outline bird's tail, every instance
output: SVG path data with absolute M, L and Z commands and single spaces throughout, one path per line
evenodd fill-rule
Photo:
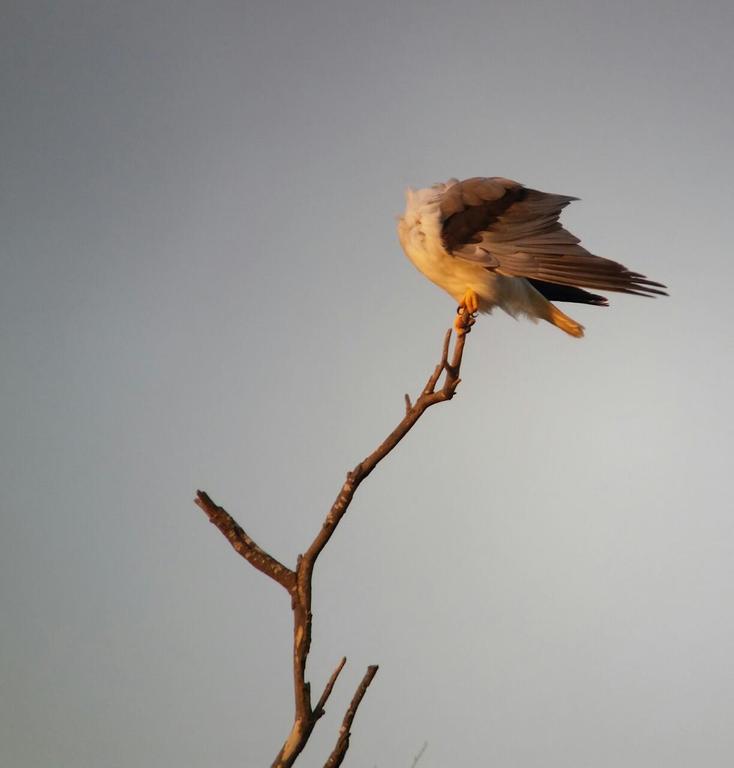
M 543 318 L 566 333 L 574 337 L 580 338 L 584 336 L 584 327 L 565 314 L 550 302 L 547 302 L 546 313 L 544 313 Z

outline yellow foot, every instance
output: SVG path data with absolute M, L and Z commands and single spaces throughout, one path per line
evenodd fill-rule
M 458 336 L 469 332 L 471 327 L 475 322 L 475 316 L 478 310 L 478 298 L 475 292 L 471 289 L 467 289 L 457 310 L 457 314 L 454 321 L 454 328 Z
M 467 289 L 461 302 L 460 308 L 464 308 L 472 315 L 478 311 L 478 295 L 471 289 Z

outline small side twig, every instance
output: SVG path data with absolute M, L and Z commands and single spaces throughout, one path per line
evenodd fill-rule
M 342 723 L 336 745 L 330 756 L 324 766 L 324 768 L 338 768 L 341 764 L 348 749 L 351 732 L 350 730 L 357 710 L 365 694 L 367 689 L 378 670 L 378 666 L 372 664 L 368 669 L 358 687 L 348 708 Z
M 343 668 L 346 662 L 346 657 L 343 657 L 338 665 L 328 680 L 323 692 L 314 709 L 314 716 L 317 718 L 321 717 L 325 711 L 324 707 L 331 693 L 336 680 Z
M 359 486 L 408 433 L 427 409 L 434 405 L 452 399 L 461 380 L 459 376 L 466 338 L 475 320 L 465 309 L 459 312 L 455 345 L 450 355 L 451 329 L 444 336 L 440 360 L 414 403 L 405 395 L 405 413 L 400 422 L 377 448 L 350 471 L 318 532 L 304 554 L 299 556 L 294 571 L 289 568 L 258 546 L 237 522 L 223 508 L 216 505 L 204 491 L 197 491 L 196 503 L 242 557 L 257 569 L 283 586 L 290 593 L 293 616 L 293 666 L 295 717 L 290 733 L 272 764 L 273 768 L 290 768 L 304 748 L 318 719 L 324 714 L 324 709 L 336 681 L 346 662 L 343 658 L 330 677 L 316 705 L 312 707 L 310 686 L 305 677 L 312 630 L 312 576 L 317 559 L 330 539 L 347 510 Z M 367 670 L 346 712 L 336 745 L 325 767 L 334 768 L 340 765 L 349 746 L 350 729 L 358 707 L 378 668 L 373 664 Z M 442 375 L 444 379 L 442 387 L 437 386 Z
M 234 549 L 257 569 L 289 590 L 294 586 L 296 576 L 294 572 L 259 547 L 242 528 L 223 508 L 216 505 L 205 491 L 198 490 L 195 502 L 205 513 L 212 524 L 216 526 L 228 540 Z

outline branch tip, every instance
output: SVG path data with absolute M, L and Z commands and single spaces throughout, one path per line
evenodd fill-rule
M 342 657 L 342 658 L 330 677 L 314 710 L 314 718 L 320 718 L 325 712 L 324 707 L 333 689 L 335 683 L 340 673 L 344 667 L 347 661 L 346 657 Z
M 379 665 L 369 665 L 353 697 L 345 714 L 336 744 L 324 767 L 325 768 L 337 768 L 341 765 L 349 747 L 350 731 L 354 718 L 368 687 L 379 669 Z
M 295 574 L 288 568 L 260 547 L 256 543 L 227 511 L 213 502 L 206 492 L 198 490 L 194 502 L 206 515 L 209 520 L 229 542 L 235 551 L 258 570 L 280 584 L 286 589 L 290 590 L 295 581 Z

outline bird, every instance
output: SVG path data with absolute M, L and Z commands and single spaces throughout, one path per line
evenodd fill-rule
M 531 189 L 516 181 L 501 177 L 474 177 L 460 181 L 454 178 L 423 189 L 407 188 L 405 214 L 397 218 L 398 237 L 407 257 L 427 278 L 450 294 L 459 304 L 454 326 L 458 334 L 468 331 L 465 316 L 473 319 L 477 313 L 490 313 L 497 306 L 513 317 L 525 316 L 534 321 L 545 320 L 573 337 L 584 336 L 584 327 L 555 306 L 552 301 L 608 306 L 607 297 L 583 289 L 611 291 L 650 297 L 666 295 L 666 286 L 609 259 L 593 255 L 558 221 L 562 210 L 578 198 Z

